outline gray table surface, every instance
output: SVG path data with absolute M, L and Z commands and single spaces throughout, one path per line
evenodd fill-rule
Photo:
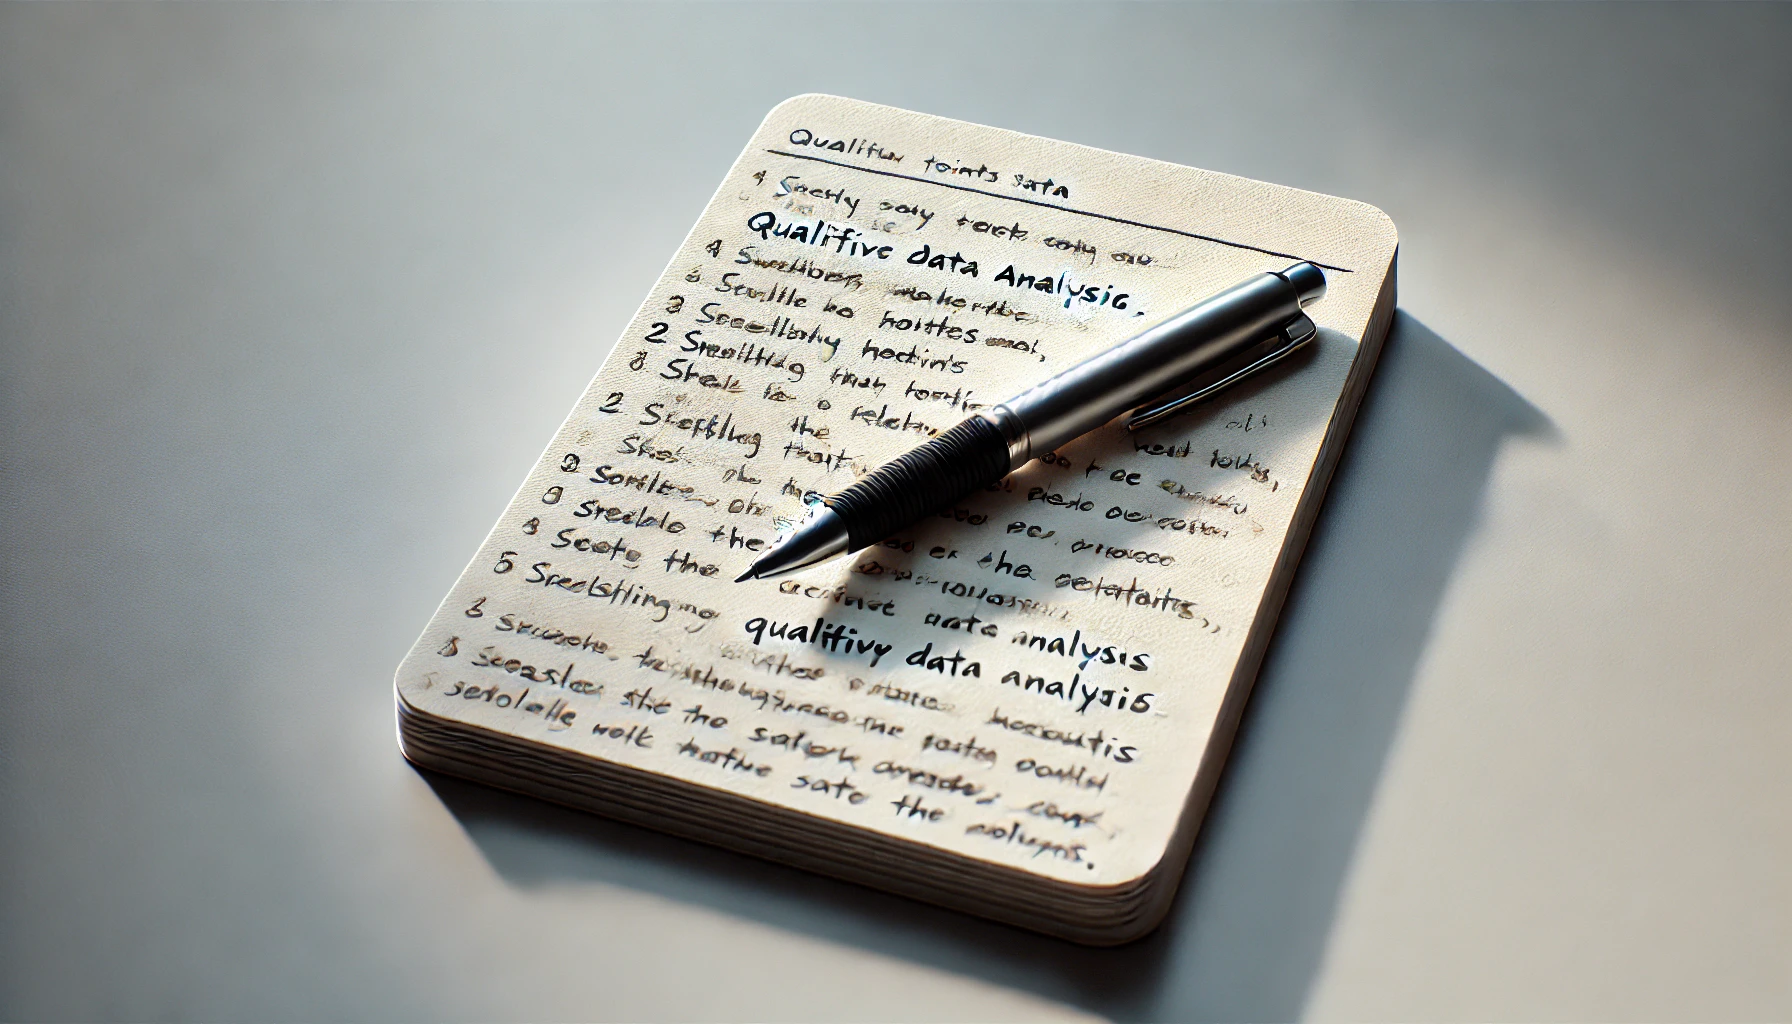
M 637 6 L 31 5 L 0 5 L 0 532 L 5 642 L 0 721 L 0 1016 L 13 1019 L 1792 1019 L 1792 199 L 1792 6 Z M 390 674 L 767 108 L 807 90 L 833 92 L 1362 199 L 1388 210 L 1402 231 L 1401 314 L 1303 568 L 1173 915 L 1148 941 L 1096 952 L 412 770 L 395 747 Z

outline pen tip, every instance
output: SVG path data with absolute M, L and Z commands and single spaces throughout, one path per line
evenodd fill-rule
M 745 572 L 736 578 L 735 582 L 742 582 L 756 578 L 755 568 L 749 567 Z

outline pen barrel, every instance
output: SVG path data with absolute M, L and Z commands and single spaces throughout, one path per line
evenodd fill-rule
M 992 417 L 1013 424 L 1009 446 L 1010 468 L 1015 468 L 1096 428 L 1136 406 L 1236 358 L 1301 312 L 1301 293 L 1282 275 L 1266 272 L 1210 298 L 1180 314 L 1086 360 L 990 410 Z
M 822 501 L 847 524 L 850 551 L 881 541 L 893 533 L 987 485 L 1001 479 L 1009 470 L 1009 452 L 1007 440 L 996 426 L 980 416 L 974 416 L 878 468 L 844 490 Z

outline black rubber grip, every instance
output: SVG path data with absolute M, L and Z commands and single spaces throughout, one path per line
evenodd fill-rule
M 825 504 L 843 519 L 848 526 L 850 550 L 857 550 L 880 540 L 976 490 L 1005 476 L 1010 465 L 1006 443 L 997 427 L 981 416 L 974 416 L 868 474 L 838 494 L 823 499 Z

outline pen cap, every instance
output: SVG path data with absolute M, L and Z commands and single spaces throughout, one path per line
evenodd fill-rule
M 1298 296 L 1299 305 L 1304 308 L 1318 301 L 1326 293 L 1327 285 L 1323 271 L 1311 263 L 1302 262 L 1276 273 L 1293 286 Z
M 1157 398 L 1207 371 L 1217 369 L 1272 337 L 1301 314 L 1302 284 L 1316 297 L 1324 291 L 1324 276 L 1310 264 L 1299 264 L 1284 272 L 1260 272 L 1107 350 L 1094 355 L 999 406 L 1013 418 L 1013 429 L 1004 428 L 1013 466 L 1050 451 L 1150 399 Z

